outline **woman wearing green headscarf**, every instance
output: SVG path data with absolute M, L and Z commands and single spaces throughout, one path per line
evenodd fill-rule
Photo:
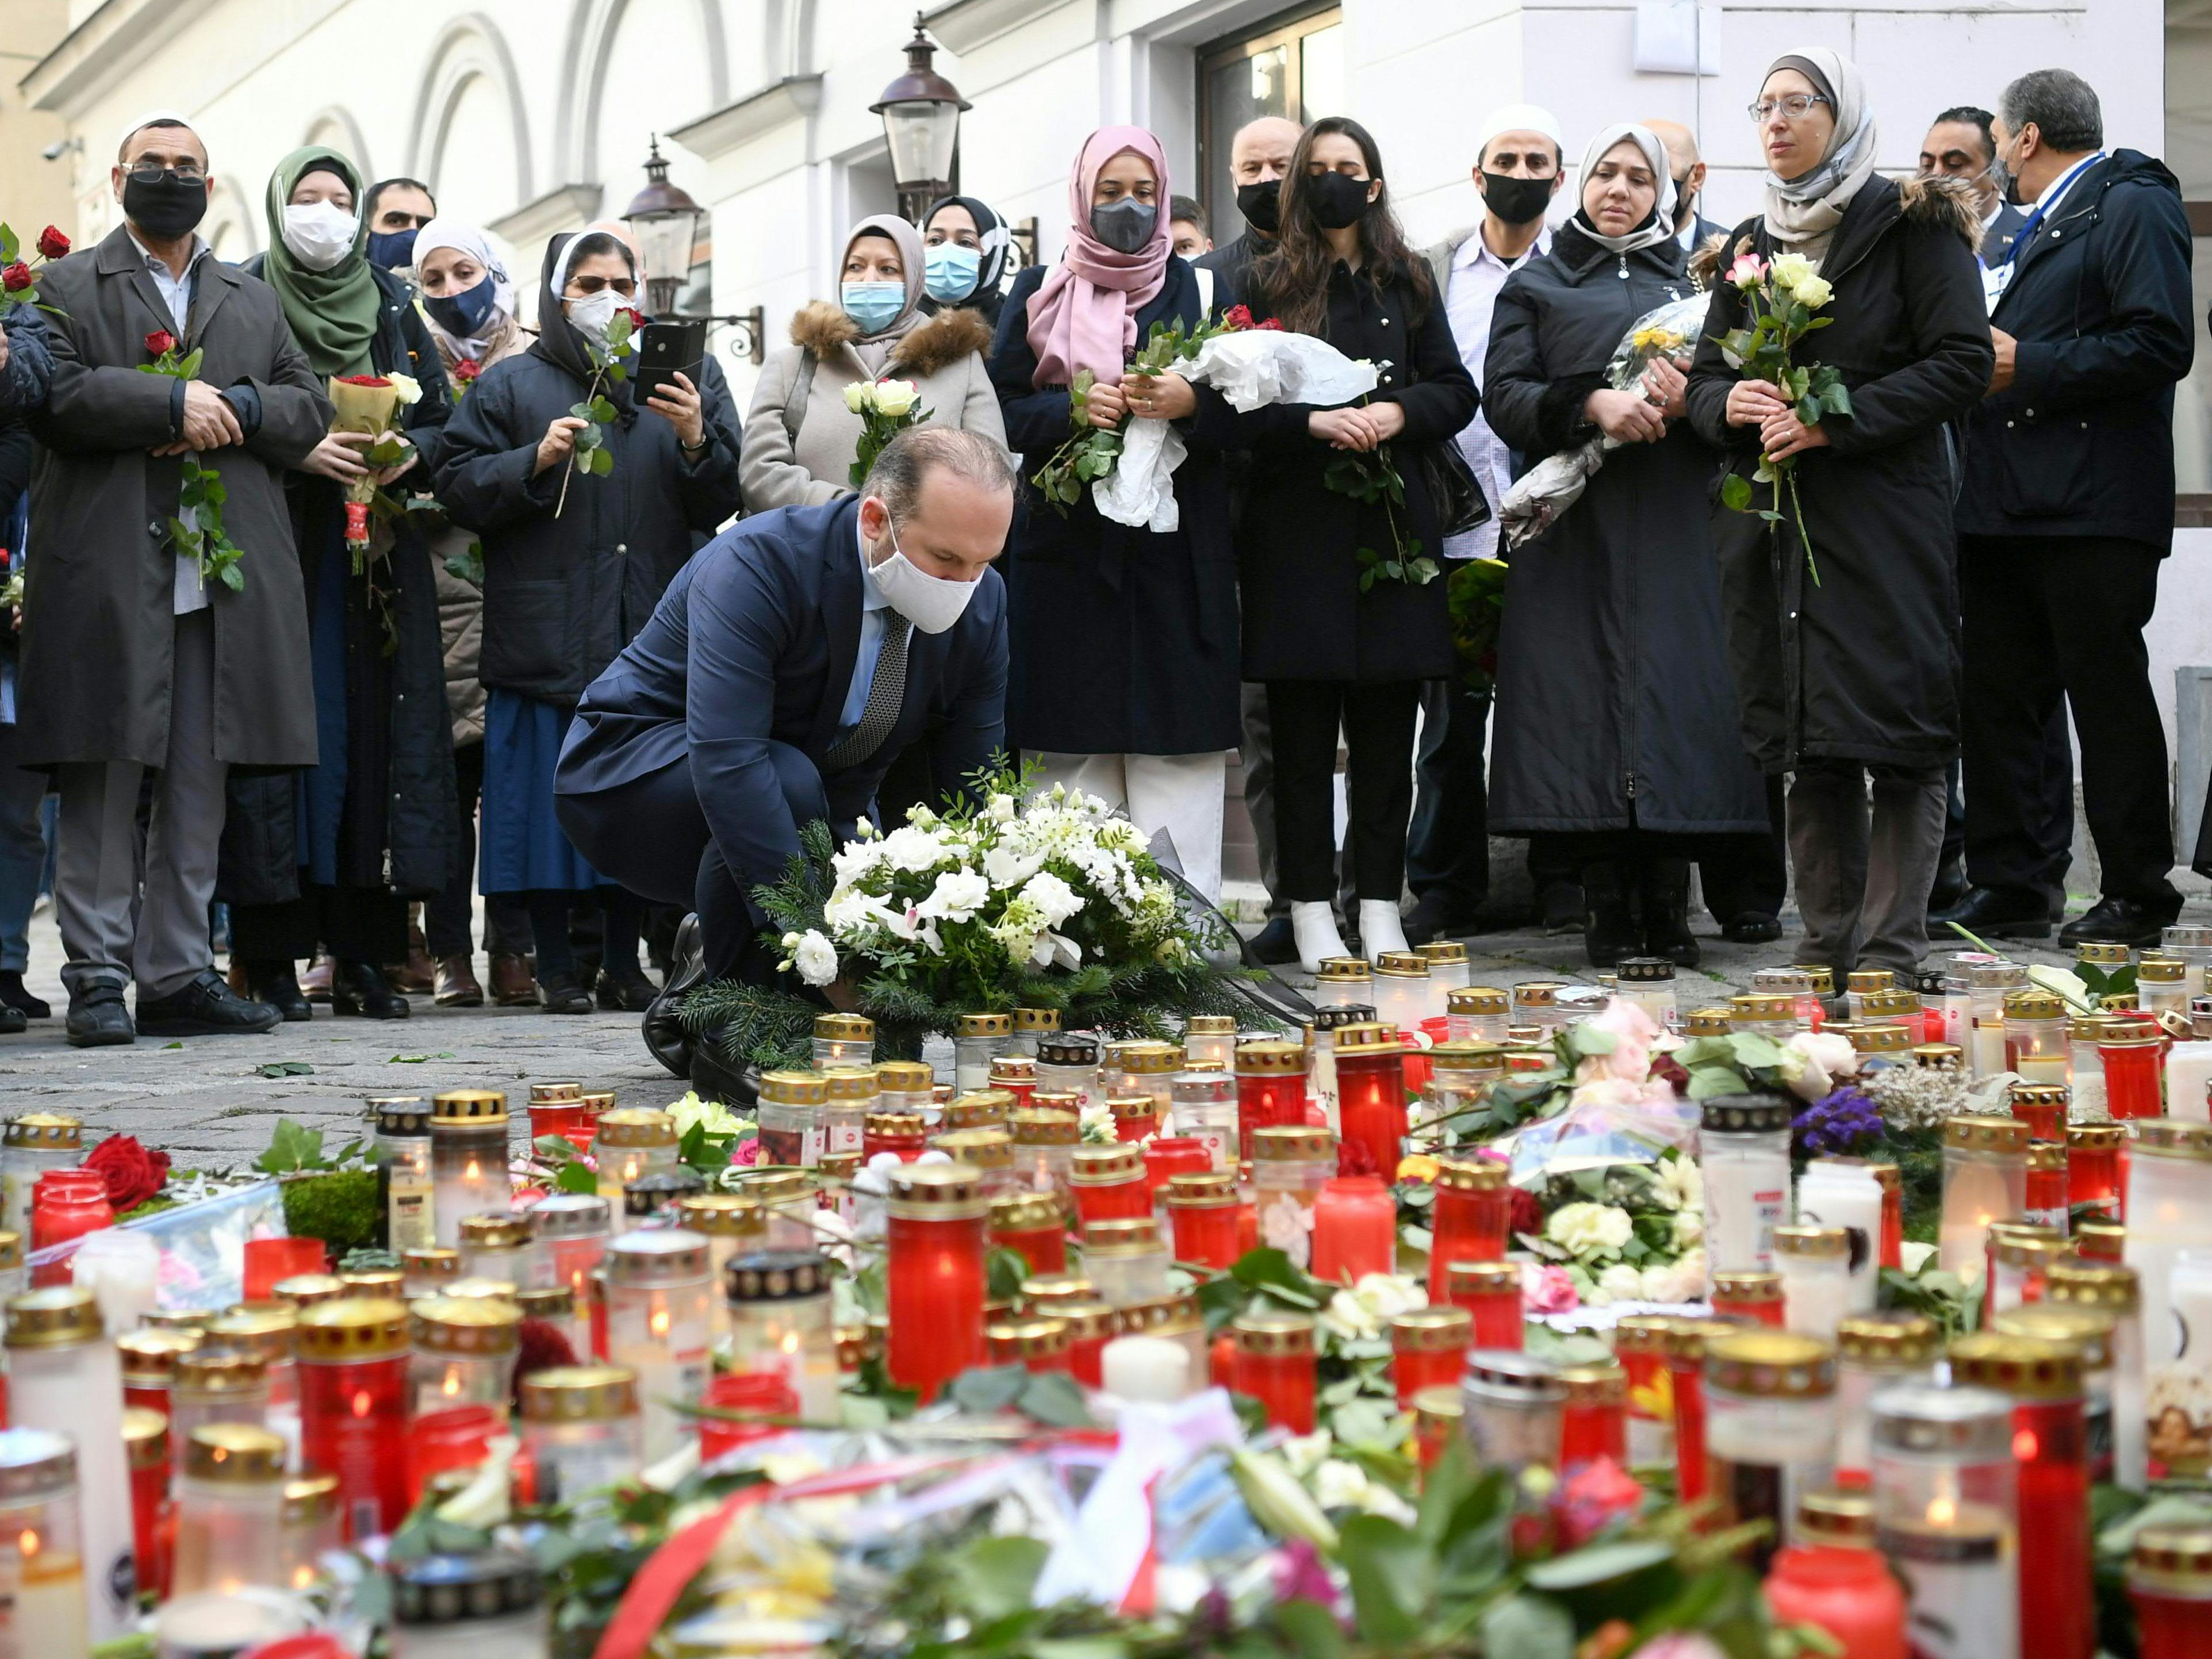
M 294 1020 L 311 1018 L 295 968 L 321 947 L 336 959 L 331 996 L 335 1014 L 403 1018 L 410 1006 L 387 986 L 381 966 L 407 957 L 407 902 L 441 888 L 454 854 L 455 797 L 434 576 L 423 535 L 399 514 L 374 516 L 368 552 L 349 550 L 345 535 L 345 487 L 368 474 L 397 507 L 426 489 L 449 406 L 447 379 L 427 325 L 404 283 L 368 261 L 358 169 L 337 151 L 308 146 L 280 162 L 267 188 L 268 252 L 246 267 L 270 285 L 311 367 L 324 377 L 408 375 L 420 386 L 420 398 L 398 413 L 416 457 L 380 471 L 364 462 L 367 434 L 331 433 L 287 481 L 308 611 L 318 732 L 319 763 L 288 779 L 234 775 L 219 893 L 232 902 L 233 980 Z

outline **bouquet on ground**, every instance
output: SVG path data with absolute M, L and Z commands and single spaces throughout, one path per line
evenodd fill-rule
M 1746 378 L 1765 380 L 1778 387 L 1804 426 L 1815 426 L 1826 414 L 1850 417 L 1852 405 L 1838 370 L 1823 363 L 1797 364 L 1791 354 L 1806 335 L 1834 321 L 1814 313 L 1831 301 L 1832 288 L 1818 272 L 1817 262 L 1788 252 L 1765 263 L 1740 242 L 1741 252 L 1724 278 L 1744 294 L 1750 326 L 1733 329 L 1717 338 L 1723 359 Z M 1796 478 L 1796 456 L 1773 458 L 1762 453 L 1751 478 L 1732 471 L 1723 483 L 1722 503 L 1734 510 L 1759 513 L 1778 537 L 1785 516 L 1779 509 L 1784 485 L 1808 574 L 1817 586 L 1819 576 Z M 1770 506 L 1758 506 L 1758 485 L 1771 487 Z
M 864 821 L 858 836 L 839 848 L 819 821 L 801 830 L 802 848 L 781 882 L 755 890 L 779 937 L 782 969 L 807 988 L 844 987 L 855 1010 L 876 1019 L 890 1052 L 916 1052 L 925 1033 L 951 1033 L 961 1014 L 1024 1006 L 1060 1008 L 1066 1026 L 1151 1036 L 1177 1029 L 1188 1012 L 1249 1012 L 1209 955 L 1230 947 L 1216 923 L 1187 915 L 1142 830 L 1097 799 L 1059 786 L 1032 793 L 1028 776 L 1003 770 L 979 775 L 968 799 L 939 811 L 917 805 L 904 824 L 884 833 Z M 696 1030 L 722 1030 L 726 1047 L 741 1060 L 805 1065 L 815 1002 L 796 993 L 723 982 L 703 987 L 685 1001 L 684 1019 Z
M 1619 440 L 1603 436 L 1586 440 L 1539 463 L 1511 486 L 1500 505 L 1500 531 L 1507 550 L 1516 549 L 1540 534 L 1578 500 L 1591 476 L 1602 466 L 1607 452 L 1619 447 Z M 1701 293 L 1659 307 L 1638 318 L 1618 344 L 1604 372 L 1607 385 L 1615 390 L 1631 390 L 1651 362 L 1662 357 L 1685 371 L 1693 353 L 1698 330 L 1709 307 L 1708 297 Z
M 420 385 L 408 375 L 331 376 L 327 387 L 334 411 L 331 431 L 365 434 L 372 440 L 357 456 L 368 472 L 345 485 L 346 541 L 356 574 L 361 573 L 370 544 L 370 513 L 380 493 L 376 474 L 402 464 L 415 453 L 415 447 L 397 427 L 400 410 L 420 400 Z
M 844 399 L 848 410 L 861 417 L 862 429 L 854 459 L 848 470 L 848 482 L 856 491 L 862 486 L 878 455 L 900 431 L 928 421 L 934 411 L 920 406 L 918 390 L 912 381 L 897 380 L 856 380 L 845 388 Z
M 0 321 L 19 308 L 31 307 L 52 311 L 40 301 L 37 285 L 44 265 L 65 257 L 70 251 L 70 239 L 51 224 L 40 233 L 34 247 L 35 261 L 25 257 L 18 234 L 3 222 L 0 222 Z
M 228 537 L 222 514 L 227 494 L 216 468 L 203 464 L 197 451 L 185 450 L 179 457 L 181 476 L 179 508 L 167 523 L 174 550 L 194 559 L 202 584 L 216 580 L 234 591 L 243 590 L 242 550 Z M 175 336 L 165 329 L 146 334 L 142 343 L 154 361 L 137 366 L 139 371 L 189 381 L 197 377 L 203 361 L 203 349 L 184 352 Z

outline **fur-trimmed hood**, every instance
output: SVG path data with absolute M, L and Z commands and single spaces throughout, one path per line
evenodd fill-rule
M 919 318 L 894 343 L 885 368 L 925 377 L 954 364 L 972 353 L 987 353 L 993 339 L 989 325 L 976 312 L 952 308 L 929 318 Z M 790 340 L 820 361 L 829 361 L 861 337 L 859 327 L 840 306 L 819 300 L 800 308 L 793 317 L 789 331 Z
M 1901 218 L 1948 228 L 1958 234 L 1970 250 L 1978 253 L 1984 234 L 1983 219 L 1972 189 L 1964 179 L 1935 175 L 1917 175 L 1899 180 Z

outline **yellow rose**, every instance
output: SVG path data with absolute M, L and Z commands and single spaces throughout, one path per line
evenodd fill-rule
M 1784 253 L 1774 258 L 1770 271 L 1770 279 L 1778 290 L 1793 291 L 1798 284 L 1817 275 L 1817 266 L 1805 256 L 1796 253 Z
M 1796 284 L 1790 291 L 1793 300 L 1810 309 L 1817 309 L 1828 302 L 1832 294 L 1832 285 L 1826 280 L 1817 276 L 1811 276 Z
M 916 388 L 912 382 L 902 380 L 883 380 L 874 386 L 874 402 L 878 413 L 894 419 L 903 417 L 912 410 L 917 400 Z
M 1440 1170 L 1439 1159 L 1428 1155 L 1416 1154 L 1402 1157 L 1395 1173 L 1395 1180 L 1432 1182 Z
M 872 384 L 865 381 L 855 381 L 848 385 L 844 391 L 844 401 L 849 411 L 860 415 L 871 400 Z

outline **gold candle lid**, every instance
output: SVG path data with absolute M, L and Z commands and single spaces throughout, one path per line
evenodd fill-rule
M 1944 1119 L 1943 1144 L 1948 1149 L 1990 1152 L 2026 1154 L 2031 1135 L 2030 1125 L 2015 1118 L 1979 1115 L 1959 1115 Z
M 505 1094 L 497 1091 L 450 1091 L 433 1097 L 431 1122 L 433 1132 L 440 1128 L 481 1128 L 506 1126 L 508 1120 Z
M 525 1421 L 541 1423 L 605 1421 L 635 1416 L 639 1411 L 636 1373 L 628 1367 L 606 1364 L 549 1368 L 520 1377 L 518 1388 L 521 1416 Z
M 2069 1149 L 2093 1152 L 2118 1152 L 2126 1145 L 2128 1138 L 2126 1124 L 2116 1122 L 2069 1123 L 2065 1127 L 2066 1144 Z
M 1665 1346 L 1670 1364 L 1679 1362 L 1703 1366 L 1711 1344 L 1722 1340 L 1764 1328 L 1747 1316 L 1716 1316 L 1705 1317 L 1667 1316 Z
M 2111 1263 L 2119 1263 L 2124 1253 L 2126 1230 L 2123 1224 L 2106 1217 L 2091 1214 L 2074 1223 L 2071 1236 L 2076 1250 L 2083 1260 Z
M 599 1116 L 595 1131 L 596 1149 L 641 1148 L 677 1146 L 678 1136 L 672 1114 L 651 1109 L 627 1108 L 607 1111 Z M 790 1074 L 772 1073 L 763 1077 L 763 1096 L 769 1098 L 768 1078 Z
M 1555 1005 L 1558 992 L 1566 988 L 1564 981 L 1539 979 L 1532 979 L 1516 982 L 1511 988 L 1512 1000 L 1516 1006 L 1524 1007 L 1551 1006 Z
M 1431 972 L 1430 960 L 1416 950 L 1401 952 L 1381 952 L 1376 958 L 1373 970 L 1378 975 L 1395 977 L 1429 977 Z
M 273 1297 L 296 1309 L 322 1301 L 336 1299 L 348 1293 L 347 1282 L 332 1273 L 309 1273 L 289 1276 L 273 1284 L 271 1292 Z
M 190 1309 L 186 1310 L 150 1310 L 141 1312 L 140 1328 L 150 1329 L 201 1331 L 221 1310 L 211 1309 Z
M 1236 1350 L 1247 1355 L 1285 1357 L 1311 1355 L 1316 1351 L 1316 1323 L 1308 1314 L 1285 1310 L 1258 1309 L 1236 1316 L 1231 1328 Z
M 418 1351 L 435 1353 L 491 1356 L 512 1353 L 518 1346 L 521 1310 L 512 1301 L 427 1297 L 413 1304 L 413 1340 Z
M 1845 1259 L 1850 1255 L 1850 1236 L 1844 1229 L 1802 1224 L 1777 1225 L 1772 1231 L 1775 1254 L 1802 1260 Z
M 1500 1261 L 1456 1261 L 1445 1263 L 1447 1298 L 1455 1303 L 1463 1296 L 1486 1297 L 1520 1292 L 1522 1277 L 1519 1263 Z
M 1252 1158 L 1255 1164 L 1276 1161 L 1335 1159 L 1334 1138 L 1325 1127 L 1310 1125 L 1268 1125 L 1254 1129 L 1252 1136 Z
M 283 1489 L 283 1526 L 289 1530 L 307 1528 L 337 1515 L 339 1499 L 339 1477 L 335 1472 L 311 1471 L 288 1480 Z
M 127 1451 L 129 1467 L 135 1471 L 161 1467 L 168 1462 L 168 1418 L 160 1411 L 137 1407 L 125 1407 L 122 1419 L 122 1435 Z
M 404 1355 L 409 1352 L 410 1315 L 405 1304 L 392 1297 L 349 1297 L 312 1306 L 301 1312 L 296 1338 L 299 1357 L 306 1361 L 348 1363 Z
M 1908 1054 L 1914 1046 L 1915 1031 L 1910 1025 L 1862 1023 L 1852 1026 L 1848 1033 L 1849 1040 L 1856 1054 Z
M 823 1073 L 807 1070 L 781 1069 L 763 1072 L 758 1088 L 759 1103 L 795 1106 L 821 1106 L 829 1099 L 828 1079 Z
M 1770 1270 L 1723 1270 L 1711 1273 L 1713 1301 L 1753 1304 L 1779 1303 L 1783 1298 L 1784 1289 L 1781 1273 Z
M 988 1224 L 994 1233 L 1027 1232 L 1065 1227 L 1066 1210 L 1059 1197 L 1052 1193 L 1030 1193 L 1008 1194 L 991 1200 Z
M 2079 1397 L 2082 1392 L 2083 1355 L 2078 1344 L 2037 1336 L 2014 1334 L 1991 1330 L 1968 1334 L 1953 1339 L 1948 1352 L 1954 1385 L 1983 1386 L 2016 1399 L 2053 1400 Z
M 1141 1148 L 1134 1142 L 1079 1146 L 1073 1153 L 1071 1179 L 1074 1185 L 1118 1185 L 1143 1177 L 1144 1164 Z
M 1668 1316 L 1646 1314 L 1623 1316 L 1616 1321 L 1614 1327 L 1614 1350 L 1617 1355 L 1655 1355 L 1663 1353 Z
M 1863 995 L 1889 991 L 1896 988 L 1897 981 L 1894 971 L 1885 969 L 1862 969 L 1851 970 L 1846 975 L 1846 990 Z
M 0 1139 L 6 1147 L 48 1151 L 81 1151 L 82 1122 L 76 1117 L 56 1113 L 32 1112 L 8 1120 Z
M 0 1272 L 10 1271 L 22 1267 L 25 1264 L 24 1243 L 22 1237 L 18 1231 L 0 1229 Z
M 116 1339 L 125 1384 L 143 1388 L 167 1387 L 173 1381 L 178 1357 L 195 1350 L 202 1344 L 199 1332 L 143 1328 L 126 1333 Z
M 1434 1182 L 1436 1188 L 1457 1192 L 1497 1192 L 1507 1186 L 1508 1166 L 1493 1159 L 1472 1156 L 1466 1158 L 1440 1159 Z
M 1770 1329 L 1736 1334 L 1707 1341 L 1705 1375 L 1709 1385 L 1731 1393 L 1767 1398 L 1817 1398 L 1832 1395 L 1835 1384 L 1835 1349 L 1832 1344 L 1811 1335 Z
M 287 1444 L 281 1436 L 265 1429 L 242 1424 L 226 1423 L 204 1425 L 191 1431 L 185 1449 L 184 1474 L 187 1479 L 227 1485 L 272 1485 L 284 1480 Z
M 1434 1045 L 1428 1052 L 1435 1071 L 1475 1073 L 1492 1077 L 1504 1075 L 1506 1066 L 1505 1051 L 1501 1045 L 1470 1040 L 1449 1041 Z
M 1235 1051 L 1235 1071 L 1237 1075 L 1301 1075 L 1306 1067 L 1303 1044 L 1269 1039 L 1238 1042 Z
M 1089 1223 L 1083 1230 L 1082 1246 L 1085 1256 L 1107 1258 L 1151 1254 L 1162 1249 L 1157 1221 L 1152 1216 L 1103 1219 Z
M 2051 1305 L 2090 1307 L 2107 1310 L 2117 1315 L 2126 1315 L 2140 1310 L 2140 1282 L 2136 1269 L 2119 1262 L 2069 1258 L 2052 1262 L 2045 1271 L 2045 1298 Z
M 1455 1432 L 1464 1416 L 1464 1403 L 1459 1384 L 1431 1384 L 1416 1391 L 1411 1401 L 1419 1428 L 1433 1433 L 1449 1429 Z
M 824 1073 L 827 1101 L 835 1102 L 872 1100 L 878 1097 L 881 1085 L 872 1066 L 849 1066 L 830 1067 Z
M 574 1291 L 569 1285 L 524 1287 L 517 1290 L 513 1300 L 526 1319 L 557 1322 L 573 1316 L 574 1310 Z
M 1463 943 L 1453 939 L 1429 943 L 1416 947 L 1419 952 L 1432 963 L 1465 963 L 1469 958 L 1468 949 Z
M 864 1116 L 864 1134 L 868 1138 L 902 1140 L 926 1139 L 929 1127 L 921 1113 L 903 1110 L 888 1111 L 868 1111 Z
M 244 1351 L 203 1348 L 177 1356 L 172 1384 L 174 1395 L 252 1395 L 268 1387 L 267 1362 L 262 1355 Z
M 9 1348 L 46 1348 L 68 1346 L 102 1340 L 105 1332 L 95 1295 L 89 1288 L 70 1285 L 33 1290 L 8 1300 L 4 1346 Z
M 1692 1037 L 1728 1036 L 1730 1030 L 1730 1010 L 1717 1006 L 1690 1011 L 1685 1017 L 1685 1033 Z
M 926 1220 L 968 1220 L 982 1218 L 988 1214 L 988 1201 L 983 1185 L 986 1172 L 973 1164 L 956 1161 L 943 1164 L 908 1164 L 889 1172 L 890 1195 L 887 1212 L 893 1218 Z
M 997 1127 L 1004 1123 L 1017 1103 L 1013 1092 L 998 1088 L 966 1092 L 946 1103 L 942 1110 L 941 1123 L 945 1131 Z
M 805 1170 L 778 1170 L 740 1176 L 739 1191 L 771 1209 L 802 1206 L 809 1209 L 815 1207 L 816 1190 L 812 1176 Z
M 471 1249 L 514 1250 L 528 1247 L 534 1241 L 534 1227 L 527 1216 L 511 1212 L 496 1212 L 465 1217 L 459 1222 L 459 1231 L 464 1246 Z
M 1396 1026 L 1378 1022 L 1359 1022 L 1340 1026 L 1334 1031 L 1334 1049 L 1339 1059 L 1368 1056 L 1395 1055 L 1404 1053 Z
M 2134 1534 L 2128 1581 L 2130 1587 L 2155 1595 L 2196 1599 L 2212 1595 L 2212 1525 L 2191 1521 L 2142 1526 Z
M 1795 1020 L 1795 1001 L 1793 997 L 1785 994 L 1748 993 L 1733 995 L 1729 1000 L 1729 1017 L 1734 1023 L 1764 1023 Z
M 1054 1316 L 994 1322 L 985 1327 L 989 1359 L 994 1364 L 1019 1363 L 1061 1354 L 1073 1344 L 1073 1332 L 1068 1322 Z
M 1172 1073 L 1182 1069 L 1185 1057 L 1181 1045 L 1160 1041 L 1137 1041 L 1121 1044 L 1120 1059 L 1121 1068 L 1124 1074 L 1153 1076 Z
M 1389 1324 L 1393 1351 L 1401 1353 L 1455 1351 L 1466 1348 L 1472 1341 L 1472 1315 L 1468 1310 L 1452 1305 L 1441 1305 L 1393 1315 Z
M 1829 1547 L 1872 1549 L 1875 1546 L 1876 1533 L 1874 1502 L 1870 1492 L 1824 1488 L 1804 1495 L 1799 1501 L 1796 1531 L 1801 1537 Z
M 1042 1035 L 1059 1032 L 1062 1026 L 1062 1012 L 1059 1008 L 1039 1007 L 1018 1007 L 1012 1012 L 1015 1031 Z
M 2175 984 L 2183 982 L 2186 975 L 2186 963 L 2179 958 L 2153 955 L 2146 952 L 2137 959 L 2137 975 L 2139 983 Z
M 1035 1106 L 1013 1111 L 1009 1116 L 1008 1125 L 1013 1144 L 1019 1146 L 1074 1146 L 1080 1138 L 1080 1121 L 1078 1113 Z
M 1557 1376 L 1565 1392 L 1566 1404 L 1583 1407 L 1625 1407 L 1628 1399 L 1626 1373 L 1614 1360 L 1602 1360 L 1562 1365 Z
M 879 1091 L 908 1093 L 928 1092 L 934 1085 L 934 1073 L 931 1066 L 918 1060 L 885 1060 L 878 1062 L 875 1067 Z
M 423 1247 L 404 1251 L 402 1258 L 404 1277 L 440 1279 L 456 1279 L 461 1276 L 462 1262 L 458 1250 L 445 1247 Z
M 1923 1068 L 1944 1072 L 1957 1072 L 1964 1069 L 1965 1059 L 1963 1049 L 1957 1045 L 1947 1043 L 1922 1043 L 1913 1047 L 1911 1051 L 1916 1065 Z
M 765 1236 L 768 1219 L 765 1208 L 757 1197 L 739 1193 L 705 1192 L 687 1194 L 675 1201 L 674 1210 L 679 1226 L 710 1237 L 749 1238 Z
M 344 1272 L 338 1275 L 342 1295 L 377 1297 L 404 1299 L 404 1273 L 399 1268 L 363 1268 Z M 311 1301 L 300 1303 L 297 1306 L 314 1305 Z
M 1990 1328 L 1994 1332 L 2077 1345 L 2084 1373 L 2109 1370 L 2113 1363 L 2112 1347 L 2120 1316 L 2110 1309 L 2083 1305 L 2043 1303 L 2021 1305 L 1994 1316 Z
M 1147 1123 L 1158 1118 L 1159 1104 L 1151 1095 L 1116 1094 L 1109 1096 L 1108 1102 L 1109 1109 L 1118 1127 L 1124 1123 Z
M 1346 982 L 1356 981 L 1364 982 L 1371 980 L 1370 966 L 1364 957 L 1340 957 L 1322 958 L 1316 974 L 1316 981 Z
M 1916 1367 L 1931 1364 L 1942 1354 L 1942 1333 L 1936 1322 L 1923 1315 L 1899 1311 L 1850 1315 L 1838 1323 L 1837 1339 L 1839 1358 L 1856 1364 L 1889 1367 Z
M 2123 965 L 2130 960 L 2130 948 L 2125 944 L 2090 940 L 2075 946 L 2075 961 L 2079 963 L 2107 967 Z
M 2132 1155 L 2199 1161 L 2212 1160 L 2212 1124 L 2163 1118 L 2140 1118 L 2129 1121 Z
M 1505 990 L 1494 987 L 1472 986 L 1448 991 L 1446 1001 L 1449 1013 L 1467 1017 L 1503 1015 L 1510 1012 L 1510 1000 Z
M 1237 1177 L 1231 1173 L 1209 1171 L 1171 1175 L 1161 1192 L 1162 1201 L 1171 1208 L 1208 1208 L 1236 1206 L 1239 1201 Z
M 2033 1107 L 2051 1107 L 2064 1108 L 2070 1103 L 2071 1091 L 2068 1085 L 2058 1083 L 2021 1081 L 2009 1085 L 2007 1099 L 2015 1107 L 2025 1104 Z
M 1064 1322 L 1069 1328 L 1071 1343 L 1111 1340 L 1121 1333 L 1119 1310 L 1103 1301 L 1091 1297 L 1084 1299 L 1061 1300 L 1048 1304 L 1051 1316 Z
M 1186 1018 L 1185 1035 L 1234 1036 L 1237 1030 L 1237 1022 L 1233 1016 L 1213 1014 L 1194 1014 Z
M 866 1016 L 847 1012 L 833 1012 L 816 1015 L 812 1023 L 812 1036 L 817 1040 L 851 1042 L 872 1042 L 875 1036 L 875 1023 Z
M 1204 1314 L 1194 1292 L 1179 1292 L 1126 1304 L 1116 1310 L 1117 1328 L 1120 1334 L 1180 1335 L 1203 1332 Z
M 2033 989 L 2009 991 L 2003 999 L 2003 1016 L 2006 1020 L 2056 1020 L 2066 1017 L 2066 1006 L 2058 996 L 2047 991 Z
M 534 1105 L 572 1103 L 580 1100 L 582 1093 L 580 1083 L 573 1081 L 550 1081 L 530 1085 L 529 1103 Z
M 976 1012 L 957 1016 L 956 1023 L 956 1036 L 964 1038 L 999 1038 L 1010 1036 L 1013 1030 L 1012 1016 L 1006 1012 Z
M 1897 989 L 1869 994 L 1861 998 L 1861 1018 L 1867 1023 L 1889 1024 L 1900 1020 L 1917 1020 L 1921 1013 L 1918 994 L 1912 990 Z
M 2069 1167 L 2069 1149 L 2063 1142 L 2038 1141 L 2030 1142 L 2028 1167 L 2031 1171 L 2065 1174 Z
M 267 1364 L 275 1365 L 289 1361 L 294 1356 L 299 1315 L 293 1308 L 270 1308 L 229 1312 L 205 1327 L 205 1348 L 226 1348 L 257 1355 Z
M 1079 1275 L 1060 1274 L 1033 1277 L 1022 1281 L 1019 1289 L 1019 1299 L 1024 1304 L 1033 1307 L 1051 1307 L 1056 1315 L 1061 1304 L 1087 1302 L 1096 1298 L 1096 1291 L 1091 1280 Z
M 927 1142 L 931 1149 L 944 1152 L 957 1161 L 986 1172 L 1010 1169 L 1013 1161 L 1013 1140 L 1008 1131 L 999 1127 L 953 1130 L 933 1137 Z

